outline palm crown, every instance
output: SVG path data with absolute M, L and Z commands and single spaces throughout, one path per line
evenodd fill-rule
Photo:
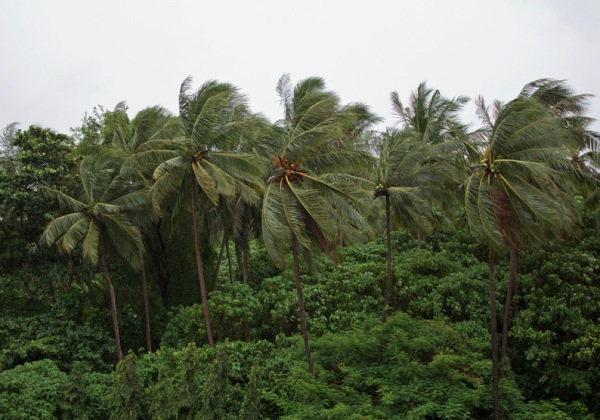
M 485 127 L 476 134 L 476 144 L 469 147 L 479 156 L 478 166 L 467 181 L 465 205 L 470 227 L 477 237 L 489 240 L 497 246 L 510 245 L 520 249 L 525 243 L 540 243 L 548 232 L 560 234 L 565 232 L 578 220 L 574 202 L 553 166 L 552 162 L 561 162 L 568 155 L 569 133 L 563 129 L 559 121 L 539 102 L 529 97 L 519 97 L 505 105 L 495 104 L 491 114 L 482 99 L 478 99 L 479 111 Z
M 311 248 L 311 243 L 316 242 L 333 260 L 337 260 L 331 244 L 339 233 L 339 227 L 343 225 L 345 238 L 349 239 L 360 234 L 361 221 L 360 200 L 366 196 L 362 188 L 367 183 L 351 173 L 370 160 L 369 156 L 353 147 L 353 130 L 364 128 L 375 119 L 365 107 L 356 105 L 345 107 L 340 106 L 339 99 L 334 93 L 325 90 L 324 81 L 319 78 L 310 78 L 302 81 L 292 90 L 288 75 L 284 75 L 280 80 L 277 88 L 284 108 L 285 118 L 277 123 L 271 143 L 272 149 L 271 155 L 272 161 L 264 197 L 262 230 L 266 248 L 273 257 L 280 255 L 289 244 L 290 232 L 307 248 Z
M 132 222 L 130 216 L 140 213 L 148 204 L 147 192 L 134 189 L 133 183 L 124 181 L 119 175 L 120 160 L 110 154 L 105 154 L 92 159 L 86 159 L 81 163 L 79 173 L 82 189 L 82 198 L 79 200 L 56 190 L 47 190 L 52 195 L 57 197 L 62 206 L 72 212 L 50 221 L 40 240 L 47 245 L 55 244 L 63 253 L 71 254 L 77 246 L 81 246 L 84 259 L 92 265 L 98 264 L 98 251 L 101 241 L 107 241 L 120 257 L 126 260 L 135 270 L 139 270 L 141 263 L 140 255 L 143 248 L 139 231 Z

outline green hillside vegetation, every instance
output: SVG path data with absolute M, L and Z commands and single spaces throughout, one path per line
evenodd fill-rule
M 592 419 L 600 417 L 600 336 L 599 135 L 590 129 L 593 120 L 585 114 L 588 95 L 577 95 L 563 82 L 545 78 L 529 84 L 509 103 L 475 101 L 482 127 L 471 127 L 460 122 L 460 111 L 470 103 L 466 97 L 448 99 L 422 83 L 404 102 L 396 92 L 391 95 L 396 125 L 380 131 L 380 120 L 362 103 L 343 104 L 319 77 L 293 83 L 285 74 L 276 85 L 282 104 L 282 120 L 272 123 L 249 110 L 246 98 L 232 85 L 209 80 L 194 91 L 189 78 L 182 83 L 178 116 L 154 105 L 130 117 L 124 102 L 111 111 L 96 107 L 69 136 L 36 126 L 21 130 L 14 124 L 3 129 L 0 148 L 0 418 L 145 419 L 197 418 L 202 419 Z

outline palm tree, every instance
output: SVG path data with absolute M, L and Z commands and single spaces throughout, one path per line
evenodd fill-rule
M 129 182 L 125 182 L 119 175 L 120 160 L 110 153 L 84 159 L 81 164 L 79 174 L 83 192 L 81 201 L 56 190 L 46 190 L 53 196 L 57 198 L 62 206 L 71 212 L 55 219 L 48 224 L 41 237 L 41 242 L 49 246 L 56 245 L 60 251 L 70 255 L 77 247 L 81 245 L 84 260 L 93 266 L 100 262 L 104 279 L 109 290 L 114 334 L 118 361 L 122 361 L 122 355 L 114 290 L 106 264 L 106 254 L 111 248 L 135 270 L 140 270 L 142 263 L 141 257 L 143 248 L 140 232 L 131 221 L 130 214 L 150 205 L 146 191 L 132 190 Z
M 361 189 L 361 180 L 349 173 L 369 161 L 369 156 L 353 147 L 353 138 L 350 134 L 368 126 L 368 120 L 374 121 L 374 117 L 362 106 L 341 107 L 337 95 L 325 89 L 324 81 L 319 78 L 309 78 L 299 82 L 293 89 L 288 74 L 279 79 L 277 88 L 284 110 L 284 118 L 277 122 L 272 140 L 272 167 L 264 195 L 262 213 L 262 233 L 266 249 L 273 258 L 282 260 L 285 249 L 291 249 L 300 316 L 301 328 L 308 360 L 309 372 L 314 378 L 314 367 L 309 341 L 299 263 L 299 246 L 310 248 L 316 243 L 335 264 L 339 261 L 334 249 L 340 226 L 344 226 L 345 240 L 350 240 L 359 235 L 364 221 L 360 210 L 361 200 L 365 198 L 365 190 Z
M 451 195 L 443 187 L 455 170 L 447 163 L 435 159 L 439 152 L 437 145 L 424 143 L 415 139 L 411 128 L 400 131 L 395 129 L 389 130 L 382 134 L 378 149 L 379 165 L 377 169 L 377 183 L 373 198 L 385 197 L 385 208 L 387 255 L 387 272 L 382 321 L 385 322 L 389 308 L 392 282 L 392 258 L 391 239 L 392 217 L 396 225 L 404 229 L 409 229 L 417 226 L 420 231 L 430 231 L 435 223 L 440 223 L 444 220 L 444 216 L 434 209 L 434 203 L 452 200 Z
M 191 78 L 187 78 L 182 84 L 179 97 L 180 122 L 182 135 L 166 142 L 152 141 L 150 146 L 157 150 L 171 150 L 176 153 L 157 167 L 154 173 L 155 184 L 151 188 L 154 206 L 158 211 L 171 197 L 174 211 L 179 211 L 188 201 L 192 215 L 195 258 L 201 294 L 204 318 L 209 346 L 214 347 L 206 285 L 200 249 L 198 215 L 198 194 L 202 195 L 203 201 L 216 206 L 221 198 L 239 195 L 244 201 L 257 203 L 260 199 L 255 189 L 248 186 L 248 182 L 257 184 L 261 170 L 256 158 L 236 151 L 237 146 L 244 136 L 245 125 L 250 116 L 245 99 L 233 85 L 213 81 L 205 82 L 195 93 L 190 93 Z
M 466 126 L 459 121 L 459 113 L 469 99 L 462 96 L 450 99 L 443 97 L 439 91 L 427 87 L 426 83 L 422 82 L 410 96 L 407 106 L 402 102 L 397 92 L 392 92 L 391 99 L 393 112 L 398 118 L 398 122 L 405 131 L 404 135 L 424 144 L 429 145 L 438 145 L 437 155 L 431 158 L 438 161 L 444 160 L 451 166 L 457 166 L 456 159 L 461 159 L 461 155 L 457 152 L 461 149 L 466 133 Z M 419 224 L 414 224 L 412 228 L 417 237 L 417 248 L 420 249 L 423 231 L 423 227 Z
M 565 80 L 545 79 L 540 79 L 526 85 L 520 94 L 534 98 L 549 108 L 551 112 L 559 118 L 563 126 L 571 135 L 572 141 L 570 145 L 570 160 L 558 169 L 564 169 L 568 180 L 573 187 L 575 193 L 583 197 L 587 207 L 598 199 L 600 187 L 600 133 L 591 130 L 590 126 L 595 120 L 585 115 L 592 95 L 584 94 L 575 94 L 571 88 L 567 86 Z
M 562 181 L 561 174 L 554 169 L 552 163 L 563 161 L 568 154 L 568 134 L 554 115 L 537 100 L 525 96 L 521 96 L 506 104 L 495 101 L 490 109 L 480 97 L 476 102 L 483 127 L 474 133 L 472 143 L 467 143 L 470 155 L 478 160 L 472 173 L 465 183 L 465 208 L 469 226 L 473 234 L 481 241 L 489 245 L 491 322 L 494 402 L 495 412 L 498 419 L 498 378 L 497 329 L 495 307 L 494 250 L 506 247 L 510 252 L 510 270 L 503 326 L 501 359 L 505 359 L 512 298 L 516 285 L 518 251 L 543 244 L 552 234 L 559 237 L 566 235 L 579 220 L 573 198 Z
M 120 103 L 115 108 L 112 115 L 125 114 L 120 118 L 114 118 L 115 123 L 113 129 L 114 134 L 111 145 L 121 157 L 122 161 L 120 172 L 122 177 L 141 189 L 149 189 L 152 184 L 153 171 L 160 162 L 165 153 L 169 154 L 171 152 L 160 152 L 148 146 L 153 141 L 171 138 L 179 133 L 178 121 L 163 108 L 159 106 L 150 107 L 140 110 L 131 122 L 125 113 L 126 107 L 124 103 Z M 151 334 L 145 264 L 141 263 L 141 271 L 142 295 L 144 311 L 144 319 L 146 346 L 147 351 L 151 353 Z M 146 241 L 150 243 L 151 226 L 155 226 L 160 223 L 159 217 L 144 211 L 145 215 L 137 214 L 137 225 Z M 142 253 L 142 262 L 145 257 Z

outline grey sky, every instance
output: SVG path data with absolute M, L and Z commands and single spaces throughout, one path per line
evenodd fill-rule
M 179 84 L 190 74 L 196 87 L 210 79 L 232 82 L 246 94 L 254 111 L 264 113 L 272 122 L 281 116 L 275 85 L 282 73 L 290 73 L 294 82 L 309 76 L 324 76 L 329 88 L 339 93 L 344 102 L 364 101 L 390 125 L 395 122 L 390 112 L 389 92 L 397 91 L 404 100 L 423 80 L 447 97 L 483 95 L 488 101 L 513 99 L 525 83 L 543 77 L 566 79 L 575 92 L 600 95 L 600 24 L 600 0 L 414 0 L 410 1 L 296 0 L 153 1 L 103 0 L 0 0 L 0 127 L 17 120 L 23 129 L 33 122 L 65 133 L 79 124 L 85 112 L 100 104 L 110 109 L 125 99 L 132 115 L 144 107 L 159 104 L 176 113 Z M 600 99 L 595 97 L 588 115 L 600 119 Z M 472 119 L 474 105 L 470 103 L 465 114 L 465 121 Z

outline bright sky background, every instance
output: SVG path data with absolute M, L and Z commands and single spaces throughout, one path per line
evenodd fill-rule
M 24 128 L 35 123 L 68 134 L 96 104 L 111 109 L 122 100 L 127 101 L 131 116 L 144 107 L 159 104 L 176 113 L 179 86 L 186 76 L 194 76 L 194 89 L 209 78 L 234 83 L 248 96 L 252 109 L 274 121 L 282 116 L 275 86 L 282 73 L 290 73 L 293 83 L 309 76 L 323 76 L 329 88 L 339 93 L 344 102 L 365 102 L 391 126 L 395 120 L 390 111 L 389 93 L 396 90 L 404 101 L 422 80 L 448 97 L 483 95 L 487 101 L 513 99 L 525 83 L 544 77 L 565 79 L 577 93 L 600 94 L 600 0 L 362 0 L 242 0 L 196 1 L 106 0 L 0 0 L 0 128 L 16 120 Z M 591 103 L 589 115 L 600 120 L 600 100 L 597 96 Z M 474 119 L 474 105 L 468 104 L 464 122 Z

